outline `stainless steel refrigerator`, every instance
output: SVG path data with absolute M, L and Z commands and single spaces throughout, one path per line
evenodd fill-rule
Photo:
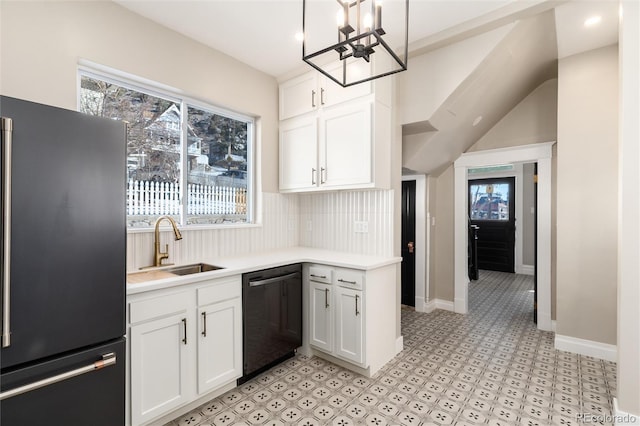
M 0 113 L 2 119 L 2 332 L 0 395 L 0 422 L 2 426 L 25 425 L 124 425 L 125 399 L 125 321 L 126 227 L 125 204 L 126 129 L 124 123 L 7 97 L 0 96 Z

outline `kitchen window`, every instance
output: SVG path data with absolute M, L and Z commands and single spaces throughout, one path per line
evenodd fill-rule
M 79 111 L 93 115 L 128 121 L 127 148 L 127 222 L 129 228 L 151 228 L 158 217 L 167 214 L 183 225 L 227 225 L 252 223 L 252 155 L 254 122 L 253 118 L 204 104 L 167 91 L 80 68 Z

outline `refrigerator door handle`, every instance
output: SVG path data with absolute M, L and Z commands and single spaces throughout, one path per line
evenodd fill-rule
M 84 374 L 99 370 L 116 364 L 116 354 L 112 352 L 102 356 L 102 359 L 85 366 L 38 381 L 25 385 L 0 393 L 0 401 L 44 387 Z
M 2 169 L 2 225 L 3 233 L 2 238 L 3 242 L 2 253 L 2 343 L 2 348 L 10 346 L 10 336 L 11 332 L 10 323 L 10 270 L 11 224 L 11 174 L 12 142 L 12 118 L 1 117 L 2 143 L 2 156 L 3 160 Z

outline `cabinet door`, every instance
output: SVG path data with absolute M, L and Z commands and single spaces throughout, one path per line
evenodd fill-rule
M 130 332 L 131 362 L 131 408 L 133 424 L 140 424 L 169 412 L 173 409 L 189 401 L 192 396 L 193 382 L 190 376 L 188 365 L 188 358 L 194 344 L 188 334 L 187 313 L 180 313 L 164 318 L 132 326 Z
M 313 71 L 300 76 L 285 82 L 281 84 L 279 90 L 280 120 L 283 120 L 312 111 L 317 108 L 320 100 L 317 91 L 317 73 Z
M 336 287 L 336 334 L 335 355 L 359 364 L 364 364 L 363 347 L 363 320 L 365 309 L 363 297 L 364 292 L 341 287 Z
M 372 183 L 372 132 L 371 127 L 372 105 L 368 100 L 364 102 L 353 102 L 346 105 L 328 109 L 323 113 L 320 123 L 321 146 L 320 171 L 320 187 L 347 187 Z
M 332 340 L 333 334 L 333 309 L 332 305 L 333 289 L 332 285 L 323 284 L 311 281 L 310 286 L 310 344 L 318 348 L 329 352 L 332 351 L 333 344 Z
M 317 162 L 317 118 L 307 116 L 300 118 L 292 119 L 282 123 L 280 127 L 280 189 L 284 191 L 292 191 L 309 189 L 317 186 L 318 179 Z
M 332 106 L 347 101 L 372 93 L 372 81 L 356 84 L 356 85 L 344 88 L 332 80 L 325 76 L 321 76 L 320 81 L 320 105 L 324 107 Z M 330 74 L 341 82 L 343 71 L 350 75 L 365 76 L 370 75 L 371 64 L 364 61 L 347 62 L 342 61 L 335 67 L 328 70 Z M 346 65 L 346 69 L 342 68 Z M 353 77 L 348 80 L 353 80 Z
M 241 298 L 236 298 L 222 302 L 216 303 L 198 310 L 199 323 L 198 328 L 198 393 L 200 394 L 210 391 L 235 379 L 242 375 L 242 316 L 241 311 L 242 307 Z

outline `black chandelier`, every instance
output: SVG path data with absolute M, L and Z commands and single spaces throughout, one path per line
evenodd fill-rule
M 385 19 L 383 27 L 383 6 L 381 0 L 334 0 L 303 0 L 303 60 L 341 86 L 346 87 L 396 73 L 407 69 L 408 37 L 408 0 L 385 0 L 384 9 Z

